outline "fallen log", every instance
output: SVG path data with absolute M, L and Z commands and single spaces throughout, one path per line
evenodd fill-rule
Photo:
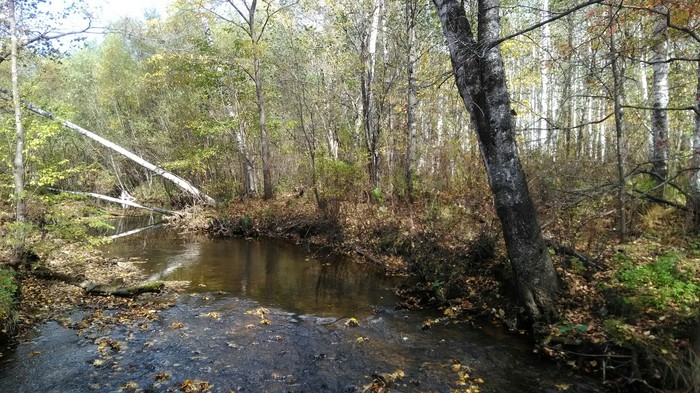
M 76 195 L 88 196 L 99 199 L 111 202 L 129 206 L 148 210 L 167 215 L 177 215 L 178 213 L 174 211 L 153 207 L 146 206 L 130 200 L 111 197 L 106 195 L 88 192 L 84 192 L 64 190 L 52 188 L 48 189 L 55 192 L 66 193 Z
M 134 297 L 144 293 L 160 293 L 164 287 L 164 283 L 160 281 L 157 281 L 128 287 L 123 287 L 106 284 L 88 284 L 84 287 L 87 294 L 103 296 Z
M 63 126 L 91 139 L 112 150 L 130 159 L 141 166 L 172 182 L 198 199 L 203 201 L 208 205 L 215 205 L 215 200 L 202 192 L 186 180 L 155 165 L 147 161 L 130 151 L 104 138 L 69 121 L 63 120 L 57 117 L 53 114 L 37 107 L 27 101 L 23 101 L 24 106 L 30 111 L 34 113 L 54 121 L 60 122 Z M 0 92 L 6 96 L 12 96 L 7 89 L 1 88 L 0 87 Z M 7 97 L 2 97 L 7 101 Z
M 87 294 L 103 296 L 135 297 L 144 293 L 157 293 L 161 292 L 165 285 L 163 281 L 153 281 L 142 284 L 131 286 L 122 286 L 122 279 L 118 279 L 109 284 L 98 284 L 87 281 L 83 275 L 72 276 L 64 273 L 54 271 L 44 266 L 39 266 L 29 273 L 40 279 L 61 281 L 71 285 L 75 285 L 84 289 Z
M 381 260 L 377 258 L 367 251 L 363 249 L 358 246 L 356 246 L 354 250 L 355 252 L 365 258 L 379 267 L 386 269 L 386 266 Z
M 586 265 L 599 271 L 607 270 L 607 266 L 601 263 L 595 261 L 589 257 L 575 250 L 570 246 L 557 243 L 550 239 L 545 239 L 545 244 L 552 249 L 556 253 L 561 255 L 565 255 L 573 257 L 579 260 Z
M 147 230 L 161 227 L 165 224 L 159 223 L 158 224 L 148 225 L 150 226 L 135 229 L 117 234 L 109 236 L 109 239 L 113 240 L 133 235 Z

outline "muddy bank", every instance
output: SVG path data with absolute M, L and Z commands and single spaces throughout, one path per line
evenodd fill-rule
M 600 386 L 542 363 L 527 354 L 529 348 L 512 346 L 512 341 L 495 338 L 486 346 L 481 335 L 468 326 L 436 326 L 429 330 L 421 330 L 422 318 L 413 312 L 378 309 L 372 315 L 358 319 L 358 327 L 345 318 L 320 318 L 260 307 L 259 303 L 225 295 L 199 294 L 181 296 L 166 307 L 149 301 L 112 310 L 72 314 L 67 328 L 52 321 L 39 326 L 40 335 L 17 349 L 13 356 L 0 361 L 0 391 L 27 392 L 201 391 L 222 392 L 310 392 L 358 392 L 392 383 L 393 391 L 416 392 L 450 392 L 456 389 L 478 388 L 481 392 L 558 392 L 564 389 L 575 392 L 596 392 Z

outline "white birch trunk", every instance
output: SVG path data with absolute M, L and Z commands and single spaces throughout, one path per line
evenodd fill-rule
M 165 209 L 164 209 L 142 205 L 138 203 L 133 200 L 125 198 L 116 198 L 101 194 L 89 192 L 84 192 L 72 191 L 49 188 L 52 191 L 70 194 L 74 195 L 89 196 L 98 199 L 110 202 L 137 208 L 152 211 L 163 214 L 168 215 L 176 215 L 177 212 Z
M 10 18 L 11 48 L 11 76 L 12 90 L 11 94 L 13 106 L 16 137 L 16 147 L 13 170 L 16 219 L 17 222 L 23 222 L 26 218 L 25 185 L 24 146 L 24 133 L 22 119 L 18 63 L 19 59 L 17 23 L 16 5 L 14 0 L 8 2 Z M 20 247 L 23 245 L 16 245 Z
M 553 148 L 550 145 L 552 136 L 550 122 L 552 118 L 550 90 L 551 34 L 549 24 L 545 24 L 542 29 L 540 52 L 540 68 L 541 86 L 539 132 L 539 139 L 545 143 L 545 149 Z M 542 0 L 541 7 L 542 5 L 541 20 L 549 19 L 549 0 Z
M 666 62 L 668 58 L 668 38 L 665 14 L 669 11 L 664 5 L 658 5 L 654 8 L 659 13 L 655 22 L 653 39 L 654 41 L 652 62 L 653 72 L 653 83 L 651 125 L 652 142 L 651 157 L 653 170 L 656 175 L 655 182 L 660 185 L 665 182 L 668 170 L 668 119 L 666 109 L 669 102 L 669 64 Z M 663 196 L 663 186 L 659 191 Z

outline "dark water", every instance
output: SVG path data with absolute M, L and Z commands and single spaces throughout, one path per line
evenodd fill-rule
M 141 266 L 153 280 L 190 281 L 189 292 L 226 292 L 234 296 L 252 299 L 266 306 L 278 307 L 291 312 L 324 316 L 347 317 L 367 314 L 377 307 L 392 307 L 397 301 L 393 289 L 400 281 L 387 278 L 372 266 L 352 263 L 339 256 L 330 255 L 324 250 L 312 251 L 284 241 L 268 239 L 221 239 L 213 240 L 184 238 L 164 230 L 154 230 L 134 237 L 119 239 L 105 249 L 109 255 L 143 262 Z
M 0 392 L 102 392 L 133 391 L 152 392 L 183 391 L 186 381 L 201 380 L 211 384 L 211 392 L 362 392 L 373 379 L 372 374 L 404 371 L 405 379 L 395 383 L 393 392 L 465 392 L 471 383 L 482 392 L 600 392 L 597 382 L 574 375 L 534 356 L 531 345 L 521 338 L 504 334 L 501 329 L 460 324 L 438 324 L 430 330 L 421 330 L 424 320 L 435 316 L 422 312 L 394 310 L 396 300 L 391 289 L 397 282 L 369 267 L 279 241 L 263 240 L 209 240 L 178 236 L 165 230 L 157 229 L 119 240 L 105 249 L 108 254 L 143 262 L 143 269 L 154 278 L 191 281 L 190 294 L 182 294 L 170 308 L 153 312 L 158 318 L 133 320 L 117 317 L 120 310 L 112 312 L 119 324 L 91 324 L 79 331 L 52 323 L 44 324 L 31 340 L 18 346 L 12 355 L 0 361 Z M 121 344 L 114 350 L 99 349 L 99 343 L 109 338 Z M 467 385 L 460 385 L 460 372 L 471 375 Z M 350 316 L 360 321 L 357 327 L 347 325 Z M 263 316 L 254 311 L 264 307 Z

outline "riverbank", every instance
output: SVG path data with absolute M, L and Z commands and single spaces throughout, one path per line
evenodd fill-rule
M 697 320 L 700 290 L 699 257 L 691 237 L 668 223 L 683 221 L 668 210 L 651 208 L 649 215 L 664 216 L 663 222 L 628 244 L 619 245 L 614 238 L 591 238 L 573 245 L 556 241 L 567 231 L 562 222 L 549 228 L 550 248 L 564 289 L 558 307 L 560 319 L 557 323 L 531 331 L 536 341 L 535 351 L 573 370 L 597 377 L 624 391 L 652 391 L 677 388 L 696 389 L 700 384 L 700 366 L 692 347 L 698 343 Z M 489 206 L 488 203 L 435 200 L 422 206 L 385 203 L 342 203 L 329 210 L 319 211 L 309 200 L 291 197 L 270 202 L 250 201 L 233 204 L 219 211 L 194 211 L 177 222 L 184 230 L 201 231 L 216 236 L 263 236 L 282 237 L 354 256 L 357 260 L 382 266 L 389 274 L 416 275 L 420 284 L 399 291 L 403 298 L 402 306 L 410 308 L 426 307 L 441 309 L 445 319 L 479 318 L 501 326 L 514 334 L 524 334 L 529 327 L 520 323 L 520 310 L 514 298 L 514 285 L 493 212 L 474 209 L 469 206 Z M 425 322 L 426 329 L 443 318 Z M 598 230 L 612 222 L 595 223 Z
M 379 266 L 391 275 L 419 277 L 417 285 L 398 288 L 403 300 L 399 307 L 410 309 L 438 309 L 441 314 L 422 322 L 423 329 L 428 330 L 455 322 L 474 321 L 491 323 L 514 335 L 526 335 L 528 327 L 520 323 L 518 306 L 512 297 L 514 286 L 493 213 L 472 207 L 486 204 L 482 201 L 433 200 L 429 203 L 408 206 L 400 203 L 341 203 L 321 211 L 309 200 L 289 196 L 268 202 L 249 200 L 216 210 L 190 209 L 170 224 L 186 236 L 194 233 L 217 237 L 267 237 L 282 238 L 314 249 L 347 254 L 359 262 Z M 561 226 L 550 226 L 547 233 L 564 289 L 559 306 L 560 322 L 531 332 L 536 342 L 532 350 L 544 357 L 554 359 L 565 367 L 606 381 L 612 389 L 624 391 L 654 391 L 659 388 L 692 387 L 698 377 L 697 362 L 691 352 L 696 335 L 698 264 L 700 259 L 690 237 L 667 225 L 659 226 L 647 236 L 638 238 L 623 246 L 603 237 L 587 245 L 556 242 L 566 237 Z M 73 308 L 99 310 L 132 308 L 143 310 L 155 308 L 150 302 L 159 296 L 145 295 L 146 304 L 120 298 L 87 295 L 83 289 L 60 280 L 43 278 L 25 271 L 21 284 L 19 313 L 14 314 L 11 323 L 24 330 L 47 320 L 63 321 Z M 93 249 L 57 241 L 38 257 L 40 264 L 59 274 L 107 284 L 132 285 L 145 281 L 145 277 L 135 262 L 106 258 Z M 679 218 L 666 216 L 665 223 L 677 222 Z M 171 301 L 157 302 L 165 307 Z
M 176 293 L 144 294 L 133 300 L 107 296 L 74 299 L 73 307 L 47 316 L 50 322 L 36 324 L 17 346 L 0 358 L 0 391 L 27 392 L 41 391 L 104 392 L 180 391 L 189 392 L 270 391 L 375 392 L 393 390 L 407 392 L 553 392 L 566 391 L 590 393 L 600 391 L 600 384 L 535 358 L 523 336 L 511 337 L 492 327 L 448 320 L 431 310 L 396 310 L 391 290 L 395 280 L 385 278 L 372 266 L 363 266 L 313 248 L 299 247 L 269 239 L 208 239 L 204 236 L 180 235 L 162 227 L 100 248 L 104 253 L 98 258 L 119 263 L 125 269 L 136 264 L 142 271 L 168 279 L 191 279 L 187 292 Z M 47 282 L 33 287 L 47 291 L 46 309 L 59 308 Z M 82 261 L 108 272 L 110 265 L 91 260 Z M 431 328 L 425 328 L 425 321 L 435 321 Z

